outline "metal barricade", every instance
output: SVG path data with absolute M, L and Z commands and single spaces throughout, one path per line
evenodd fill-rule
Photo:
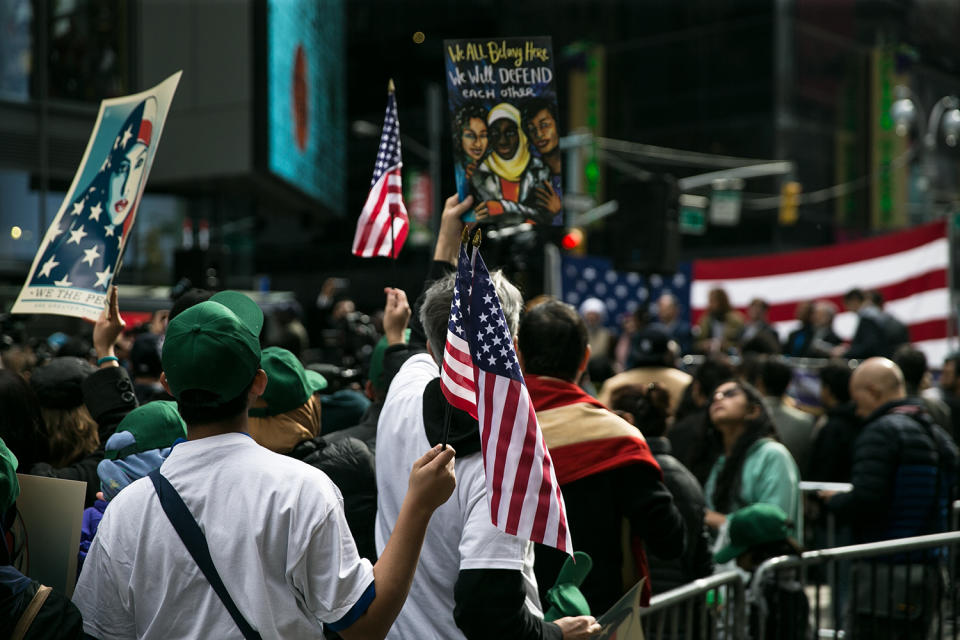
M 960 550 L 960 531 L 805 552 L 800 556 L 783 556 L 766 560 L 754 573 L 746 600 L 758 606 L 757 627 L 749 636 L 755 638 L 777 637 L 786 640 L 817 637 L 857 639 L 912 638 L 919 640 L 955 638 L 958 632 L 958 590 L 955 558 Z M 805 586 L 801 602 L 798 595 L 794 602 L 798 607 L 806 606 L 809 629 L 796 624 L 796 619 L 771 598 L 793 580 Z M 845 577 L 843 595 L 837 591 L 836 585 L 822 580 L 823 572 L 807 572 L 811 567 L 832 566 Z M 845 601 L 840 618 L 825 613 L 837 610 L 831 603 L 842 595 Z M 816 573 L 816 580 L 808 581 Z
M 728 571 L 703 578 L 651 598 L 650 606 L 639 611 L 646 640 L 678 640 L 682 638 L 688 640 L 731 640 L 743 638 L 746 626 L 745 615 L 745 586 L 742 572 Z

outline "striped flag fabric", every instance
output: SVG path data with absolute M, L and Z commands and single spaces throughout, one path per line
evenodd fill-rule
M 396 258 L 406 239 L 409 228 L 409 219 L 402 197 L 402 187 L 401 174 L 402 162 L 399 125 L 395 95 L 391 80 L 384 123 L 376 162 L 369 193 L 358 221 L 351 253 L 360 257 L 370 257 L 379 256 Z
M 506 533 L 551 546 L 572 555 L 573 550 L 562 493 L 527 389 L 525 385 L 506 320 L 494 286 L 481 256 L 474 251 L 471 285 L 460 291 L 461 313 L 475 375 L 475 395 L 485 473 L 487 494 L 492 523 Z M 460 258 L 460 263 L 465 264 L 465 251 Z M 469 301 L 464 311 L 462 303 Z
M 477 420 L 475 369 L 471 356 L 470 348 L 465 331 L 464 308 L 469 306 L 470 286 L 472 278 L 472 262 L 467 256 L 465 246 L 461 244 L 460 249 L 444 354 L 441 370 L 441 389 L 450 405 L 468 413 Z M 473 248 L 473 255 L 477 256 L 477 249 Z
M 752 299 L 761 298 L 769 303 L 769 319 L 783 337 L 800 325 L 795 316 L 797 304 L 803 301 L 829 300 L 843 310 L 843 295 L 852 288 L 880 291 L 886 301 L 884 309 L 909 327 L 911 343 L 925 353 L 932 366 L 938 365 L 951 349 L 948 339 L 950 304 L 948 281 L 949 255 L 946 223 L 939 221 L 905 231 L 817 249 L 737 259 L 699 260 L 694 262 L 691 296 L 694 323 L 706 312 L 709 290 L 719 287 L 726 291 L 734 308 L 744 311 Z M 834 329 L 840 337 L 851 340 L 858 323 L 856 314 L 844 311 L 835 318 Z

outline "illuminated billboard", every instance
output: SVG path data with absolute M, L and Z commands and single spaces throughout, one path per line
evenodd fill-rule
M 339 214 L 343 213 L 345 181 L 345 50 L 344 46 L 345 16 L 343 0 L 312 0 L 308 2 L 294 2 L 290 0 L 267 0 L 266 30 L 267 74 L 267 167 L 272 173 Z

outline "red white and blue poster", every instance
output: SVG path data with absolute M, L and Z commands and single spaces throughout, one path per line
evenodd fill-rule
M 562 160 L 559 142 L 559 122 L 551 40 L 547 37 L 514 37 L 482 39 L 444 40 L 444 48 L 449 110 L 451 115 L 456 178 L 460 199 L 473 194 L 474 206 L 466 220 L 487 220 L 505 224 L 529 221 L 544 224 L 562 224 Z
M 107 292 L 119 269 L 123 254 L 181 72 L 177 72 L 153 88 L 138 94 L 102 101 L 96 122 L 77 173 L 57 214 L 45 235 L 25 283 L 11 311 L 15 313 L 51 314 L 85 318 L 95 321 L 104 307 Z

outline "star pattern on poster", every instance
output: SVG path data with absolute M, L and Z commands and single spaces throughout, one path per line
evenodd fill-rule
M 67 242 L 67 244 L 75 243 L 79 245 L 81 240 L 88 234 L 84 230 L 83 224 L 81 226 L 75 229 L 71 228 L 70 232 L 70 238 Z
M 108 287 L 110 281 L 112 277 L 112 267 L 108 264 L 105 270 L 96 272 L 96 278 L 95 287 Z
M 96 244 L 95 244 L 89 249 L 84 250 L 84 258 L 81 260 L 93 268 L 93 262 L 97 259 L 101 257 Z
M 60 263 L 55 260 L 55 256 L 51 256 L 42 266 L 39 272 L 39 276 L 44 277 L 50 277 L 52 269 L 60 264 Z
M 84 206 L 84 201 L 82 200 L 73 204 L 73 210 L 71 215 L 78 216 L 82 214 Z
M 90 208 L 90 212 L 89 219 L 99 222 L 99 217 L 103 211 L 100 203 L 98 202 L 97 204 Z

